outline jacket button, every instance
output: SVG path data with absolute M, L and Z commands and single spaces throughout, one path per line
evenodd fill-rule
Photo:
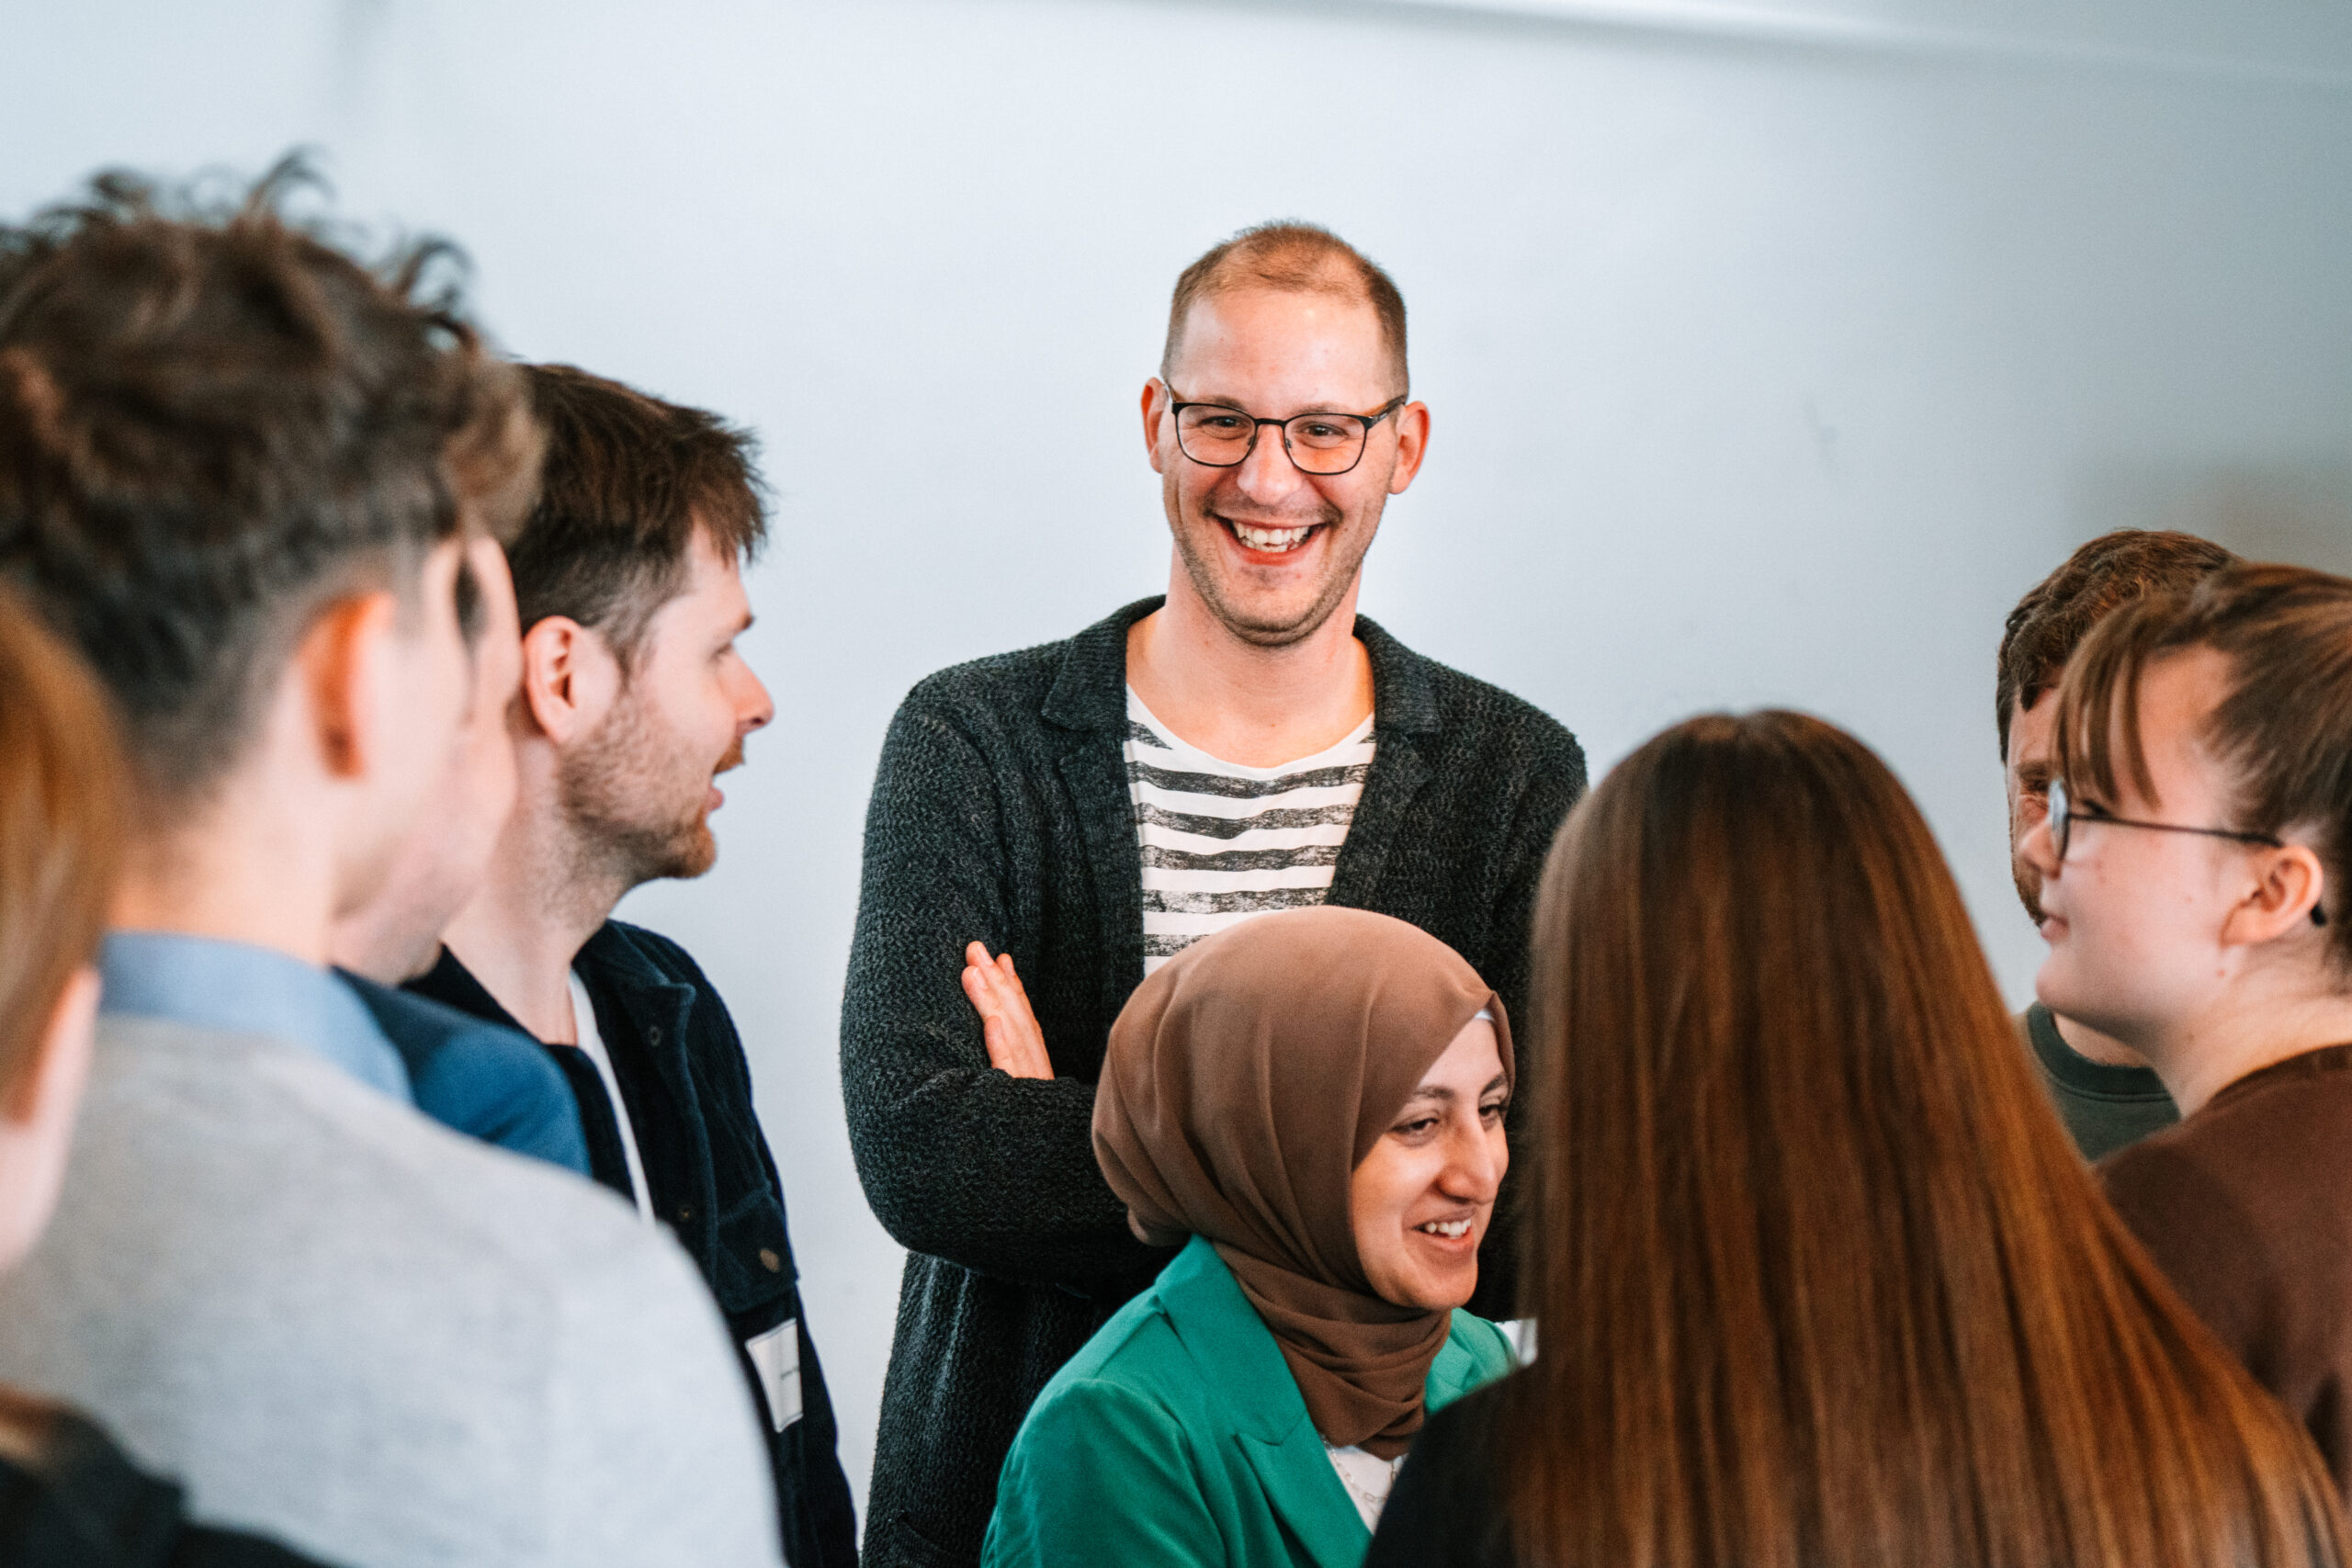
M 694 1210 L 690 1204 L 681 1204 L 678 1210 L 678 1218 L 681 1223 L 690 1223 L 694 1215 Z
M 782 1261 L 778 1254 L 772 1249 L 763 1248 L 757 1253 L 761 1262 L 770 1272 L 781 1272 Z
M 647 1032 L 647 1037 L 650 1044 L 660 1045 L 662 1032 L 659 1025 L 650 1026 Z

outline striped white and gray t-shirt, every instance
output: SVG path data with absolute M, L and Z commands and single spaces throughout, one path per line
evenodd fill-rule
M 1370 716 L 1340 742 L 1320 753 L 1267 769 L 1227 763 L 1182 741 L 1151 714 L 1130 687 L 1125 757 L 1136 820 L 1141 861 L 1146 973 L 1153 971 L 1192 942 L 1260 913 L 1323 903 L 1374 754 L 1374 720 Z

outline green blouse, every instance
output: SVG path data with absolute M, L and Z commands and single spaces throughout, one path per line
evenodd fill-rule
M 984 1568 L 1058 1568 L 1074 1563 L 1182 1568 L 1360 1568 L 1371 1537 L 1333 1466 L 1276 1343 L 1211 1245 L 1196 1235 L 1146 1292 L 1125 1305 L 1048 1383 L 1024 1420 L 1003 1471 L 984 1551 Z M 1426 1381 L 1431 1410 L 1512 1370 L 1511 1348 L 1496 1325 L 1459 1310 Z

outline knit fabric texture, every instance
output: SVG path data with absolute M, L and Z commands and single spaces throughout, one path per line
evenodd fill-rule
M 1145 971 L 1136 826 L 1124 764 L 1126 630 L 1163 601 L 1131 604 L 1069 640 L 975 661 L 926 678 L 902 702 L 886 738 L 866 821 L 862 893 L 842 1008 L 842 1069 L 853 1149 L 874 1213 L 909 1252 L 883 1402 L 863 1554 L 869 1568 L 978 1563 L 1004 1457 L 1031 1403 L 1057 1370 L 1174 1255 L 1136 1240 L 1091 1150 L 1094 1089 L 1111 1025 Z M 1354 627 L 1373 663 L 1376 757 L 1338 864 L 1329 901 L 1408 919 L 1454 948 L 1523 1019 L 1532 899 L 1553 834 L 1587 784 L 1583 752 L 1566 728 L 1522 700 L 1413 653 L 1361 615 Z M 1057 1072 L 1051 1080 L 1016 1079 L 989 1066 L 978 1021 L 959 986 L 967 942 L 1013 954 Z M 1498 1203 L 1472 1311 L 1505 1318 L 1515 1297 L 1515 1174 Z M 1520 1101 L 1540 1063 L 1521 1062 Z

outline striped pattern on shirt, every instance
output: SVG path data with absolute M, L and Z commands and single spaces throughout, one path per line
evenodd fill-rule
M 1149 713 L 1130 687 L 1125 756 L 1141 854 L 1146 974 L 1150 973 L 1193 942 L 1261 912 L 1324 903 L 1374 753 L 1374 720 L 1370 716 L 1345 739 L 1323 752 L 1268 769 L 1226 762 L 1183 742 Z

